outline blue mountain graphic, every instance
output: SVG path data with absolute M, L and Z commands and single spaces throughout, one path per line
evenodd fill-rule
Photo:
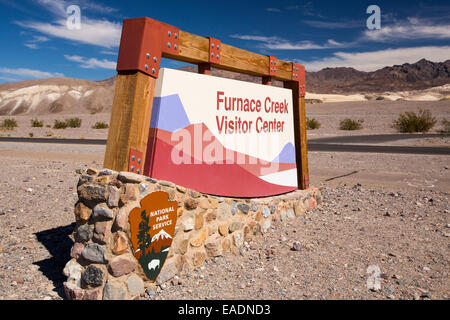
M 296 163 L 296 159 L 295 148 L 293 144 L 289 142 L 284 146 L 282 150 L 279 154 L 273 161 L 273 162 L 284 163 Z
M 171 95 L 162 97 L 155 97 L 153 102 L 153 106 L 151 118 L 150 128 L 157 128 L 172 132 L 190 125 L 190 122 L 188 118 L 183 105 L 178 94 Z

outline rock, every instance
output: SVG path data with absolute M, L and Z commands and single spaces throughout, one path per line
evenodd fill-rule
M 81 175 L 79 179 L 77 184 L 77 188 L 82 185 L 86 183 L 91 182 L 93 181 L 93 177 L 91 176 L 85 175 Z
M 227 253 L 231 251 L 231 243 L 230 239 L 227 238 L 223 239 L 223 240 L 221 244 L 222 246 L 222 251 L 223 253 Z
M 191 198 L 187 198 L 184 202 L 184 207 L 188 210 L 193 210 L 197 208 L 198 204 L 198 200 Z
M 231 214 L 234 215 L 236 214 L 238 209 L 236 201 L 233 201 L 231 209 Z
M 98 176 L 113 175 L 117 174 L 117 172 L 109 169 L 103 169 L 99 171 Z
M 114 214 L 112 210 L 108 208 L 106 204 L 102 203 L 97 205 L 96 205 L 93 210 L 92 218 L 97 219 L 104 219 L 111 220 L 114 218 Z
M 226 223 L 224 224 L 220 224 L 218 227 L 219 234 L 222 236 L 227 236 L 229 232 L 228 224 Z
M 110 185 L 109 187 L 108 185 L 108 190 L 109 194 L 108 201 L 107 203 L 109 207 L 116 207 L 119 205 L 119 201 L 121 193 L 119 188 Z
M 88 243 L 82 252 L 81 255 L 82 258 L 91 263 L 106 264 L 108 261 L 106 257 L 106 251 L 104 247 L 98 244 L 92 243 Z
M 120 255 L 126 252 L 128 248 L 128 242 L 127 237 L 123 232 L 119 231 L 114 234 L 114 242 L 112 250 L 113 253 L 117 255 Z
M 175 248 L 176 253 L 179 254 L 183 255 L 187 252 L 189 244 L 189 239 L 187 238 L 179 240 L 177 239 L 176 243 L 173 244 Z
M 153 288 L 148 287 L 146 290 L 146 294 L 150 297 L 148 298 L 152 298 L 156 296 L 156 292 L 153 290 L 151 289 Z
M 243 223 L 235 221 L 236 222 L 232 222 L 229 228 L 229 232 L 232 233 L 236 231 L 241 229 L 243 227 Z
M 99 172 L 97 169 L 93 168 L 88 168 L 86 172 L 87 174 L 92 176 L 93 175 L 97 175 Z
M 276 207 L 273 203 L 270 207 L 270 213 L 273 214 L 276 212 Z
M 301 243 L 299 241 L 295 241 L 293 244 L 292 250 L 295 251 L 301 251 L 302 247 Z
M 245 227 L 244 225 L 243 233 L 245 242 L 246 241 L 250 241 L 253 237 L 254 233 L 253 234 L 252 227 L 250 225 L 246 225 Z
M 267 220 L 263 222 L 262 228 L 262 232 L 265 233 L 269 230 L 271 226 L 271 221 L 269 220 Z
M 107 243 L 111 234 L 111 231 L 112 221 L 97 221 L 94 226 L 94 231 L 93 240 L 98 243 L 103 245 Z
M 266 218 L 268 218 L 269 217 L 271 213 L 269 208 L 268 206 L 264 206 L 262 209 L 262 213 L 261 211 L 263 217 Z
M 301 202 L 297 203 L 294 207 L 294 212 L 296 216 L 298 216 L 304 214 L 305 214 L 306 210 L 306 209 L 303 204 L 304 203 Z
M 188 194 L 193 198 L 199 198 L 201 195 L 202 194 L 198 192 L 193 190 L 189 190 Z
M 251 210 L 255 212 L 259 211 L 258 210 L 258 206 L 259 207 L 257 203 L 254 201 L 252 201 L 251 204 Z
M 89 265 L 83 273 L 82 272 L 81 279 L 82 286 L 83 288 L 94 287 L 98 287 L 102 285 L 103 283 L 104 274 L 102 270 L 92 265 Z
M 78 202 L 75 207 L 74 213 L 76 222 L 87 222 L 90 218 L 92 214 L 92 209 L 91 209 L 83 204 L 82 202 Z
M 77 287 L 81 287 L 81 279 L 83 267 L 74 259 L 71 259 L 65 266 L 63 270 L 63 273 L 67 278 L 66 282 L 69 283 L 76 285 Z
M 134 297 L 139 295 L 144 292 L 144 284 L 143 280 L 139 277 L 135 275 L 132 275 L 132 276 L 128 278 L 127 283 L 128 290 L 131 297 Z
M 140 200 L 140 189 L 139 185 L 135 184 L 131 184 L 129 183 L 125 185 L 124 192 L 120 197 L 120 201 L 122 204 L 126 204 L 133 201 L 137 201 Z
M 192 217 L 187 217 L 182 223 L 182 227 L 185 232 L 187 232 L 193 230 L 195 225 L 194 220 Z
M 159 285 L 163 284 L 168 281 L 172 279 L 177 273 L 178 271 L 177 264 L 175 259 L 170 260 L 172 261 L 166 261 L 166 262 L 161 270 L 161 271 L 156 280 L 156 284 Z
M 145 181 L 145 177 L 141 175 L 135 174 L 137 173 L 127 172 L 120 172 L 117 177 L 118 180 L 124 183 L 127 183 L 138 184 Z
M 287 214 L 287 218 L 290 219 L 291 219 L 295 218 L 295 214 L 293 209 L 288 209 L 286 213 Z
M 204 225 L 204 213 L 203 212 L 195 214 L 194 221 L 194 229 L 196 230 L 200 230 Z
M 103 293 L 103 300 L 124 300 L 126 297 L 126 293 L 124 289 L 113 284 L 109 282 L 107 282 L 104 288 Z
M 149 184 L 145 183 L 141 183 L 139 186 L 140 197 L 141 199 L 145 197 L 149 192 L 149 186 L 150 188 Z
M 228 220 L 231 216 L 231 210 L 230 205 L 224 202 L 223 202 L 219 204 L 217 211 L 217 219 L 223 221 L 224 221 Z
M 239 248 L 240 247 L 243 245 L 244 240 L 243 236 L 241 232 L 237 231 L 238 232 L 233 233 L 233 242 L 235 246 Z
M 424 292 L 421 294 L 421 298 L 426 299 L 431 299 L 431 294 L 428 292 Z
M 175 184 L 171 182 L 162 180 L 159 180 L 159 184 L 162 186 L 171 187 L 169 188 L 174 188 L 175 186 Z
M 206 239 L 207 235 L 207 229 L 205 228 L 203 228 L 197 235 L 193 237 L 190 241 L 191 246 L 195 247 L 199 247 L 203 245 Z
M 94 225 L 85 223 L 87 224 L 82 224 L 77 226 L 75 230 L 74 237 L 77 243 L 78 242 L 85 243 L 89 241 L 92 237 L 93 235 Z
M 68 282 L 64 282 L 63 284 L 65 295 L 68 300 L 82 300 L 84 295 L 84 293 L 85 291 L 76 285 L 72 283 Z
M 215 257 L 223 255 L 222 254 L 222 242 L 221 244 L 222 238 L 217 234 L 216 234 L 207 239 L 205 243 L 205 249 L 208 257 Z
M 205 261 L 206 257 L 206 253 L 202 251 L 197 251 L 192 254 L 192 263 L 194 267 L 198 267 L 202 265 Z
M 176 190 L 183 194 L 187 192 L 187 188 L 180 186 L 177 185 L 176 188 Z
M 208 210 L 206 214 L 206 218 L 205 216 L 206 222 L 210 223 L 211 222 L 217 218 L 217 216 L 216 212 L 212 210 Z
M 208 209 L 210 208 L 210 204 L 207 198 L 203 198 L 201 199 L 200 199 L 199 203 L 199 207 L 202 209 Z
M 249 214 L 248 213 L 250 209 L 250 206 L 244 203 L 239 203 L 237 206 L 239 210 L 245 214 Z
M 280 217 L 281 221 L 285 221 L 287 218 L 287 213 L 286 211 L 282 211 L 280 215 Z
M 128 222 L 129 214 L 134 207 L 133 203 L 130 203 L 120 208 L 118 212 L 113 226 L 115 229 L 122 230 L 127 230 L 128 228 Z
M 100 299 L 100 295 L 102 291 L 101 288 L 96 288 L 98 289 L 90 290 L 85 290 L 83 297 L 83 300 L 98 300 Z
M 78 259 L 80 257 L 81 253 L 82 252 L 84 248 L 84 244 L 79 242 L 74 242 L 76 243 L 72 246 L 70 256 L 72 257 L 70 258 Z M 0 251 L 1 253 L 1 249 Z
M 128 274 L 134 271 L 137 265 L 135 261 L 135 260 L 131 259 L 133 258 L 127 257 L 122 256 L 124 255 L 113 258 L 109 265 L 108 264 L 108 269 L 111 275 L 115 277 L 120 277 L 120 276 Z
M 78 195 L 80 199 L 88 206 L 92 208 L 99 203 L 106 202 L 108 197 L 108 193 L 106 187 L 102 185 L 99 185 L 90 183 L 86 183 L 77 188 Z

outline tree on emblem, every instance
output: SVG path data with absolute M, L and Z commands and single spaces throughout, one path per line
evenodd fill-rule
M 149 234 L 150 228 L 149 222 L 149 218 L 146 214 L 146 210 L 142 210 L 144 211 L 141 211 L 141 217 L 142 221 L 139 224 L 139 232 L 137 236 L 138 240 L 138 251 L 141 251 L 141 257 L 146 255 L 146 250 L 148 247 L 151 241 L 151 235 Z

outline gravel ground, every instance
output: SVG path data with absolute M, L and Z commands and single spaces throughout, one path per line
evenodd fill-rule
M 211 260 L 197 271 L 181 276 L 158 293 L 153 299 L 392 299 L 446 299 L 450 296 L 449 262 L 450 256 L 449 156 L 326 153 L 313 152 L 309 154 L 312 183 L 323 186 L 324 201 L 314 211 L 285 225 L 279 224 L 268 234 L 254 238 L 240 256 L 229 256 Z M 63 267 L 69 259 L 69 251 L 73 242 L 71 235 L 74 225 L 73 206 L 76 200 L 77 169 L 102 166 L 104 147 L 93 146 L 36 145 L 0 143 L 0 276 L 0 299 L 62 299 Z M 381 281 L 381 290 L 370 291 L 366 285 L 368 266 L 379 266 Z

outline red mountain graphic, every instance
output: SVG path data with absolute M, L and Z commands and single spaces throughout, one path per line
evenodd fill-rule
M 213 154 L 214 158 L 212 159 L 218 163 L 229 164 L 236 164 L 256 176 L 260 176 L 296 168 L 296 163 L 280 163 L 267 161 L 226 148 L 222 144 L 213 134 L 205 124 L 201 123 L 202 124 L 192 124 L 183 129 L 188 132 L 192 140 L 199 140 L 197 143 L 202 146 L 202 150 L 195 150 L 195 143 L 191 143 L 189 155 L 198 162 L 206 159 L 200 159 L 196 158 L 197 154 L 203 155 L 206 147 L 213 145 L 214 143 L 215 149 L 222 150 L 217 156 Z M 180 142 L 178 141 L 171 141 L 173 134 L 174 133 L 160 129 L 152 129 L 149 134 L 154 137 L 156 133 L 158 139 L 174 147 Z M 203 136 L 211 137 L 211 139 L 202 143 L 200 143 Z

